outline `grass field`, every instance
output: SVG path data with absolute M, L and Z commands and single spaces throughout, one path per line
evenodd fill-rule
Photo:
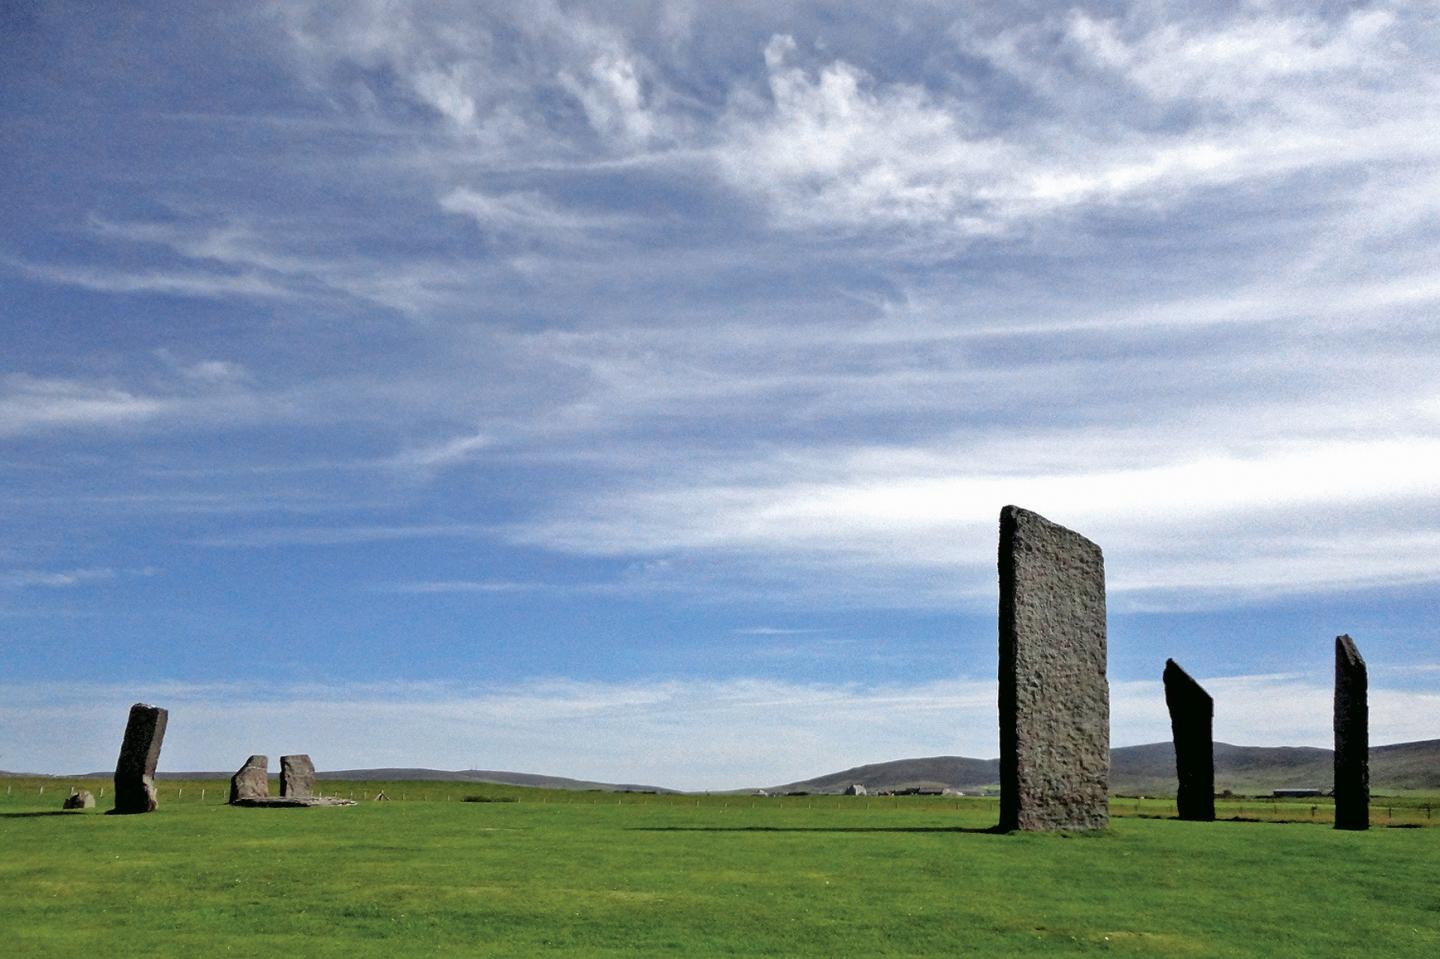
M 1385 828 L 1346 834 L 1310 822 L 1189 824 L 1162 819 L 1169 801 L 1115 800 L 1113 829 L 1089 836 L 991 834 L 996 803 L 975 799 L 606 795 L 444 783 L 321 783 L 328 794 L 370 796 L 382 789 L 396 801 L 336 809 L 250 810 L 224 807 L 224 782 L 163 783 L 159 813 L 135 817 L 56 812 L 69 782 L 14 779 L 0 802 L 0 928 L 6 956 L 288 954 L 311 956 L 477 955 L 710 956 L 959 955 L 1432 956 L 1440 953 L 1440 830 Z M 1409 796 L 1392 801 L 1421 821 L 1430 796 Z

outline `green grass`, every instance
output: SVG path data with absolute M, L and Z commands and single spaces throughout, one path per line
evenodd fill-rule
M 1127 816 L 1102 836 L 996 835 L 984 831 L 997 818 L 994 800 L 906 798 L 621 796 L 443 783 L 362 784 L 368 796 L 382 788 L 398 800 L 337 809 L 233 809 L 220 804 L 222 783 L 163 783 L 160 812 L 136 817 L 55 813 L 69 783 L 14 780 L 0 804 L 0 921 L 7 956 L 56 956 L 100 951 L 111 956 L 286 953 L 309 956 L 475 955 L 712 956 L 868 955 L 1429 956 L 1440 954 L 1440 829 L 1382 829 L 1344 834 L 1321 825 L 1236 822 L 1195 824 Z M 346 795 L 354 785 L 325 783 L 326 792 Z M 514 802 L 460 802 L 477 795 Z

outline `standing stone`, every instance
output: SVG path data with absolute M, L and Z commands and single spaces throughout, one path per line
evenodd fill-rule
M 96 806 L 95 796 L 89 790 L 76 790 L 69 795 L 62 804 L 62 808 L 66 810 L 85 809 L 90 809 Z
M 242 767 L 232 776 L 229 799 L 229 804 L 235 804 L 242 800 L 259 799 L 268 797 L 268 757 L 259 754 L 250 756 Z
M 155 775 L 168 718 L 168 710 L 137 702 L 131 709 L 114 777 L 115 805 L 114 812 L 123 814 L 152 812 L 156 809 Z
M 1002 830 L 1086 830 L 1108 826 L 1109 706 L 1106 673 L 1106 605 L 1103 558 L 1100 548 L 1089 540 L 1030 511 L 1007 505 L 1000 513 L 999 679 L 1001 814 Z
M 1367 668 L 1352 639 L 1347 634 L 1336 637 L 1333 728 L 1334 732 L 1334 793 L 1336 829 L 1365 830 L 1369 825 L 1368 805 L 1369 801 Z
M 282 797 L 299 798 L 310 798 L 315 796 L 315 771 L 309 755 L 304 754 L 281 756 L 281 766 L 280 781 Z
M 1211 821 L 1215 819 L 1213 744 L 1213 698 L 1172 659 L 1167 659 L 1163 673 L 1166 700 L 1171 719 L 1178 783 L 1176 803 L 1178 818 L 1182 820 Z

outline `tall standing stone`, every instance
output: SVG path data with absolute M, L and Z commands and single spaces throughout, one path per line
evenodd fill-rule
M 259 754 L 250 756 L 242 767 L 232 776 L 229 799 L 231 805 L 243 800 L 261 799 L 268 796 L 268 757 Z
M 114 777 L 115 805 L 114 812 L 123 814 L 152 812 L 158 807 L 155 786 L 155 775 L 168 718 L 168 711 L 162 708 L 137 702 L 131 709 Z
M 1166 700 L 1171 719 L 1178 783 L 1176 806 L 1179 820 L 1213 821 L 1215 817 L 1213 743 L 1213 698 L 1172 659 L 1167 659 L 1163 673 Z
M 1005 830 L 1085 830 L 1108 826 L 1109 722 L 1105 584 L 1102 552 L 1095 543 L 1030 511 L 1007 505 L 1000 513 L 999 683 L 1001 808 L 1000 827 Z
M 315 771 L 309 755 L 304 754 L 281 756 L 280 784 L 282 797 L 299 798 L 311 798 L 315 796 Z
M 1366 665 L 1349 635 L 1340 635 L 1335 640 L 1335 676 L 1333 721 L 1334 737 L 1334 781 L 1335 829 L 1364 830 L 1369 827 L 1368 708 L 1367 696 L 1368 682 Z

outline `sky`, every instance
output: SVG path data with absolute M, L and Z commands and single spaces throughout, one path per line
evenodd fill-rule
M 347 2 L 90 4 L 10 0 L 0 16 L 0 769 L 71 774 L 111 767 L 132 701 L 171 709 L 161 769 L 236 769 L 249 753 L 309 752 L 320 769 L 391 765 L 501 769 L 685 788 L 760 786 L 911 755 L 996 756 L 996 541 L 1000 507 L 1017 503 L 1085 534 L 1106 552 L 1113 743 L 1168 739 L 1160 671 L 1171 656 L 1215 694 L 1217 739 L 1253 745 L 1329 745 L 1334 636 L 1350 633 L 1370 665 L 1372 743 L 1440 738 L 1440 12 L 1432 2 L 761 3 Z

